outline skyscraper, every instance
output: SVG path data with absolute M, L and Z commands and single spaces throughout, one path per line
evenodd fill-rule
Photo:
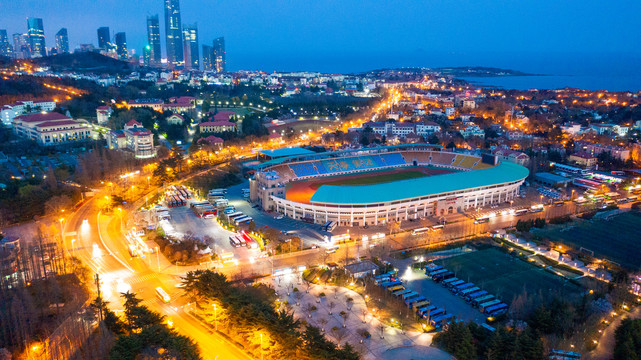
M 28 36 L 25 34 L 15 33 L 13 34 L 14 48 L 14 53 L 16 58 L 21 59 L 30 58 L 30 53 Z
M 219 37 L 214 40 L 213 45 L 213 55 L 214 67 L 217 72 L 222 72 L 226 71 L 226 59 L 225 44 L 224 37 Z
M 161 67 L 161 49 L 160 32 L 158 15 L 147 16 L 147 23 L 149 54 L 149 62 L 146 64 L 155 67 Z
M 97 29 L 98 43 L 98 47 L 101 49 L 107 50 L 107 51 L 111 49 L 112 45 L 111 44 L 111 40 L 110 31 L 109 27 L 101 27 Z
M 123 32 L 119 32 L 115 34 L 115 39 L 116 51 L 119 59 L 122 60 L 128 60 L 127 45 L 126 38 L 126 34 Z
M 28 30 L 28 34 L 31 57 L 39 57 L 46 56 L 45 37 L 44 33 L 43 22 L 41 18 L 27 18 Z
M 183 28 L 184 50 L 184 54 L 185 68 L 192 69 L 200 69 L 199 56 L 198 33 L 197 27 L 197 23 L 192 25 L 187 25 Z
M 55 37 L 57 53 L 62 54 L 69 53 L 68 33 L 66 28 L 62 28 L 56 33 Z
M 7 31 L 3 29 L 0 29 L 0 55 L 7 56 L 11 56 L 12 54 L 12 48 L 7 35 Z
M 182 68 L 184 65 L 183 50 L 182 31 L 180 11 L 179 0 L 165 0 L 165 24 L 166 36 L 167 58 L 167 63 L 170 68 Z
M 207 45 L 203 45 L 202 48 L 202 56 L 203 70 L 208 71 L 212 70 L 213 68 L 213 49 L 212 47 Z

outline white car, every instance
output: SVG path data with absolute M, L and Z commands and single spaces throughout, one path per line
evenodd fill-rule
M 280 215 L 275 218 L 275 219 L 280 220 L 284 218 L 284 215 Z

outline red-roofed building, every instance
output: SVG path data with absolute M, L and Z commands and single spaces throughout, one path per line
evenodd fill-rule
M 224 144 L 224 140 L 221 138 L 211 135 L 204 138 L 200 138 L 198 141 L 199 144 L 203 144 L 208 145 L 217 149 L 218 150 L 222 149 L 222 148 Z
M 168 124 L 173 125 L 182 125 L 184 122 L 184 117 L 179 114 L 173 114 L 166 119 Z
M 492 154 L 497 156 L 500 161 L 505 161 L 515 163 L 524 166 L 528 164 L 530 159 L 528 155 L 522 152 L 506 148 L 499 147 L 491 151 Z
M 53 112 L 51 113 L 42 113 L 23 115 L 17 117 L 13 119 L 13 128 L 15 133 L 19 136 L 34 140 L 41 145 L 46 146 L 60 145 L 79 141 L 83 141 L 91 139 L 90 132 L 90 128 L 86 122 L 74 120 L 64 115 Z
M 570 155 L 568 159 L 571 162 L 585 167 L 590 168 L 594 167 L 597 163 L 597 158 L 594 156 L 588 153 L 583 151 L 580 151 Z
M 199 124 L 199 128 L 201 133 L 218 133 L 232 131 L 236 131 L 236 124 L 228 121 L 217 121 L 213 122 L 204 122 Z
M 145 128 L 138 122 L 134 120 L 130 120 L 124 127 L 124 130 L 114 130 L 110 131 L 107 137 L 109 149 L 119 149 L 132 152 L 136 158 L 148 158 L 156 156 L 156 151 L 153 140 L 153 133 Z

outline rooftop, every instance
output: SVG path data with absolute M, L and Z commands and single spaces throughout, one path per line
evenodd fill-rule
M 22 115 L 15 118 L 15 119 L 20 120 L 27 123 L 40 122 L 52 121 L 63 120 L 72 120 L 65 115 L 55 112 L 51 112 L 49 113 L 39 113 Z
M 305 155 L 312 154 L 316 153 L 313 151 L 298 147 L 291 147 L 289 148 L 274 149 L 266 150 L 262 150 L 258 152 L 261 154 L 273 158 L 278 158 L 290 156 Z
M 361 186 L 349 186 L 321 185 L 311 198 L 310 202 L 318 204 L 374 204 L 414 198 L 430 195 L 440 194 L 468 189 L 512 182 L 525 179 L 529 173 L 528 168 L 509 162 L 503 162 L 496 166 L 485 169 L 453 173 L 385 183 Z

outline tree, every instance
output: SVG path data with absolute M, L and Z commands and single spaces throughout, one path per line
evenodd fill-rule
M 350 316 L 350 314 L 349 312 L 341 311 L 340 314 L 343 320 L 343 328 L 346 328 L 346 323 Z
M 333 301 L 330 301 L 328 304 L 329 311 L 328 314 L 331 315 L 332 315 L 332 312 L 336 305 Z
M 637 360 L 641 359 L 641 319 L 635 319 L 625 318 L 615 331 L 614 360 L 632 359 Z

